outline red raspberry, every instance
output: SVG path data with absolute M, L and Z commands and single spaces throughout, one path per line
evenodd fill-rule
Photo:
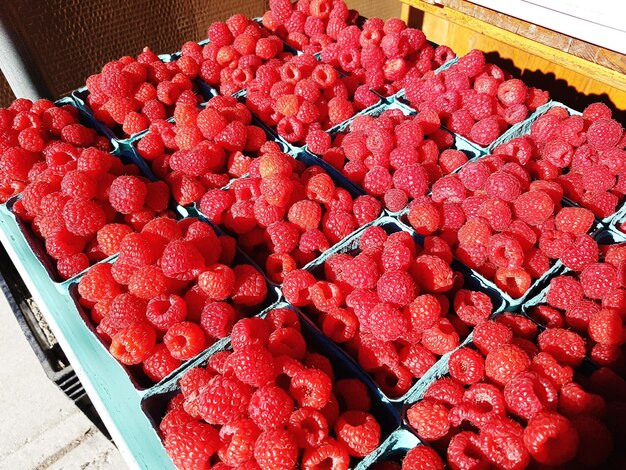
M 618 273 L 614 266 L 606 263 L 594 263 L 585 267 L 580 274 L 579 279 L 584 291 L 585 296 L 591 299 L 601 299 L 606 295 L 619 287 Z
M 252 266 L 247 264 L 242 264 L 234 267 L 233 269 L 235 276 L 235 285 L 231 298 L 234 304 L 245 306 L 253 306 L 258 305 L 265 300 L 267 293 L 267 285 L 265 280 L 261 274 Z
M 557 359 L 562 365 L 570 365 L 574 367 L 579 366 L 585 355 L 585 347 L 584 340 L 578 334 L 571 331 L 559 328 L 552 328 L 541 333 L 538 338 L 538 343 L 541 350 L 549 353 Z
M 357 457 L 364 457 L 372 452 L 379 444 L 381 431 L 379 424 L 371 414 L 360 411 L 346 411 L 340 415 L 335 424 L 335 431 L 338 441 L 347 447 L 350 455 Z
M 407 412 L 407 418 L 411 426 L 416 430 L 417 434 L 421 439 L 429 441 L 437 440 L 446 435 L 450 428 L 450 423 L 448 419 L 448 410 L 446 406 L 442 404 L 429 399 L 424 399 L 409 408 Z
M 586 267 L 598 261 L 599 256 L 597 243 L 590 235 L 582 234 L 577 236 L 572 245 L 566 248 L 561 255 L 561 260 L 566 267 L 575 271 L 581 271 Z
M 421 288 L 428 292 L 445 292 L 451 289 L 454 282 L 453 277 L 453 273 L 448 264 L 442 259 L 436 256 L 428 255 L 422 255 L 417 257 L 411 269 L 412 276 L 418 281 Z
M 332 468 L 347 468 L 350 463 L 350 457 L 347 449 L 345 445 L 331 438 L 327 438 L 319 447 L 315 448 L 306 449 L 302 458 L 302 468 L 308 470 L 312 470 L 328 463 L 329 461 Z
M 546 300 L 549 305 L 563 310 L 567 309 L 583 299 L 584 295 L 584 290 L 581 284 L 571 276 L 560 276 L 551 280 Z
M 244 416 L 253 392 L 249 386 L 239 381 L 233 377 L 219 375 L 212 379 L 198 398 L 199 402 L 199 413 L 203 420 L 211 424 L 225 424 L 239 418 Z
M 236 319 L 236 313 L 234 309 L 231 305 L 224 302 L 210 302 L 205 296 L 201 296 L 200 323 L 205 332 L 210 336 L 217 338 L 222 338 L 228 336 Z
M 402 469 L 409 470 L 444 470 L 444 464 L 436 451 L 431 448 L 424 445 L 418 445 L 418 446 L 408 451 L 402 462 Z M 387 469 L 384 466 L 379 469 L 377 465 L 376 470 L 393 470 L 394 466 Z
M 478 435 L 470 431 L 463 431 L 453 436 L 448 446 L 447 455 L 447 459 L 452 468 L 488 468 L 491 463 L 483 453 L 481 449 L 480 442 Z
M 497 118 L 491 116 L 476 122 L 472 127 L 468 135 L 468 138 L 479 145 L 485 147 L 494 142 L 501 133 L 499 124 Z
M 133 176 L 120 176 L 112 182 L 109 192 L 109 200 L 114 209 L 123 214 L 130 214 L 139 211 L 144 205 L 148 192 L 146 184 L 137 177 Z
M 510 79 L 501 83 L 497 91 L 497 96 L 504 106 L 509 107 L 517 104 L 521 104 L 525 102 L 527 94 L 527 89 L 525 84 L 520 79 Z
M 125 328 L 136 322 L 145 319 L 147 302 L 146 301 L 138 298 L 131 294 L 120 294 L 114 298 L 110 306 L 109 312 L 107 316 L 109 325 L 114 328 Z
M 511 420 L 504 418 L 495 418 L 483 426 L 480 430 L 480 446 L 485 456 L 495 465 L 501 468 L 519 469 L 528 467 L 530 459 L 529 453 L 524 446 L 522 435 L 522 429 L 519 424 Z
M 415 297 L 416 291 L 414 281 L 408 273 L 401 271 L 391 271 L 383 273 L 378 280 L 376 290 L 379 297 L 382 302 L 387 302 L 397 307 L 403 307 L 409 304 Z
M 523 419 L 528 420 L 532 419 L 537 413 L 544 411 L 555 411 L 558 403 L 558 391 L 549 379 L 545 378 L 534 372 L 524 372 L 507 383 L 504 389 L 504 395 L 508 410 Z
M 292 396 L 300 407 L 310 407 L 318 410 L 323 408 L 329 400 L 332 389 L 332 385 L 330 377 L 325 373 L 321 371 L 313 369 L 305 369 L 295 374 L 290 383 L 290 391 Z
M 105 255 L 110 256 L 119 252 L 121 243 L 125 236 L 129 234 L 133 231 L 130 227 L 124 224 L 107 224 L 98 231 L 97 236 L 98 245 Z
M 188 281 L 196 278 L 205 268 L 204 258 L 201 253 L 194 244 L 188 241 L 174 240 L 169 243 L 165 248 L 161 257 L 160 264 L 164 274 L 171 278 L 183 281 Z
M 57 269 L 59 273 L 63 279 L 69 279 L 80 273 L 89 267 L 90 263 L 88 257 L 83 252 L 63 258 L 59 259 L 57 263 Z
M 284 430 L 268 430 L 261 434 L 256 442 L 254 450 L 254 457 L 257 463 L 262 470 L 268 470 L 272 469 L 281 470 L 287 470 L 295 467 L 298 459 L 298 446 L 293 436 L 288 432 Z
M 530 360 L 527 354 L 522 349 L 517 346 L 509 344 L 505 344 L 493 350 L 488 353 L 485 360 L 485 375 L 499 385 L 504 385 L 519 374 L 529 369 L 530 365 Z
M 284 390 L 274 385 L 267 385 L 255 391 L 248 406 L 248 412 L 253 422 L 263 431 L 280 428 L 287 424 L 293 410 L 293 401 Z
M 283 284 L 282 289 L 283 294 L 286 300 L 295 306 L 305 306 L 310 302 L 309 289 L 316 281 L 314 277 L 309 272 L 302 270 L 295 270 L 286 274 Z
M 586 392 L 579 384 L 571 382 L 561 387 L 559 398 L 559 412 L 563 415 L 570 418 L 580 415 L 600 416 L 604 413 L 606 404 L 604 400 L 601 396 L 591 393 Z
M 86 236 L 95 234 L 106 224 L 106 216 L 100 205 L 92 201 L 76 199 L 71 199 L 65 205 L 63 209 L 63 217 L 68 230 L 73 233 L 80 236 Z
M 524 444 L 534 459 L 541 464 L 548 465 L 561 465 L 573 459 L 578 449 L 579 439 L 578 433 L 569 420 L 555 412 L 543 412 L 538 414 L 530 420 L 524 432 Z
M 422 337 L 422 345 L 436 355 L 442 355 L 447 353 L 459 346 L 459 334 L 447 318 L 441 318 L 432 327 L 425 330 Z
M 145 312 L 146 319 L 156 328 L 161 331 L 166 331 L 176 324 L 185 320 L 187 313 L 187 305 L 179 295 L 173 295 L 157 297 L 148 302 Z
M 590 337 L 595 341 L 604 345 L 618 346 L 626 342 L 626 328 L 624 327 L 622 318 L 617 312 L 603 309 L 593 315 L 590 319 L 588 329 Z
M 616 146 L 619 142 L 622 136 L 623 130 L 622 126 L 615 120 L 607 118 L 602 118 L 593 122 L 589 127 L 587 131 L 587 142 L 593 147 L 598 150 L 605 150 Z
M 170 286 L 170 282 L 163 273 L 161 269 L 155 266 L 150 265 L 137 268 L 132 274 L 128 283 L 129 292 L 139 297 L 147 300 L 165 294 Z
M 497 266 L 511 269 L 518 268 L 523 264 L 524 252 L 520 244 L 514 237 L 503 234 L 496 234 L 489 239 L 488 246 L 488 252 L 490 260 Z
M 439 227 L 441 223 L 440 213 L 433 204 L 412 204 L 409 209 L 408 218 L 409 222 L 419 235 L 428 235 L 434 233 Z
M 448 366 L 451 377 L 463 384 L 467 384 L 467 385 L 478 382 L 483 378 L 484 372 L 484 358 L 480 353 L 474 350 L 465 347 L 457 350 L 452 353 L 449 360 Z
M 254 452 L 255 443 L 261 433 L 257 426 L 250 420 L 243 418 L 225 425 L 220 428 L 220 436 L 223 446 L 217 451 L 221 461 L 226 464 L 236 466 L 253 460 Z
M 531 225 L 537 225 L 546 220 L 554 213 L 554 204 L 549 195 L 542 191 L 529 191 L 519 196 L 514 202 L 514 207 L 516 216 L 525 222 Z
M 219 434 L 213 427 L 203 423 L 197 422 L 190 422 L 177 426 L 168 432 L 165 438 L 165 448 L 168 454 L 172 459 L 175 465 L 180 468 L 190 468 L 206 466 L 210 464 L 211 458 L 217 451 L 221 445 Z
M 79 295 L 84 299 L 90 302 L 111 301 L 121 292 L 120 287 L 114 279 L 111 273 L 111 264 L 107 263 L 103 263 L 94 266 L 80 280 L 78 286 Z
M 127 327 L 122 329 L 114 335 L 109 349 L 112 355 L 119 361 L 124 364 L 129 365 L 139 364 L 148 358 L 153 353 L 156 343 L 156 332 L 151 326 L 144 322 L 137 322 Z
M 555 222 L 557 230 L 569 232 L 576 235 L 586 233 L 590 230 L 594 223 L 594 217 L 592 212 L 583 208 L 563 207 L 556 215 Z
M 181 365 L 181 361 L 173 358 L 165 344 L 161 343 L 157 344 L 151 356 L 144 360 L 142 366 L 144 372 L 149 378 L 155 382 L 159 382 L 175 370 Z
M 182 360 L 191 359 L 203 351 L 206 345 L 206 340 L 204 332 L 197 324 L 189 322 L 182 322 L 176 324 L 169 328 L 163 339 L 172 356 L 177 359 Z

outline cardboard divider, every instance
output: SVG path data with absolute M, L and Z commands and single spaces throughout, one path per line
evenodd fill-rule
M 393 433 L 373 452 L 362 461 L 354 470 L 363 470 L 371 468 L 375 465 L 382 465 L 383 463 L 390 462 L 401 464 L 408 451 L 419 445 L 424 445 L 413 433 L 406 429 L 400 428 Z
M 363 382 L 369 390 L 372 401 L 371 413 L 380 424 L 382 441 L 393 434 L 400 426 L 400 415 L 396 409 L 378 395 L 370 379 L 357 367 L 352 362 L 348 361 L 337 347 L 320 334 L 299 310 L 287 303 L 279 301 L 269 307 L 258 315 L 263 318 L 272 310 L 276 308 L 289 308 L 295 311 L 300 321 L 301 331 L 307 345 L 307 351 L 321 354 L 330 359 L 337 379 L 348 378 L 355 378 Z M 157 433 L 159 424 L 166 413 L 167 405 L 171 399 L 180 392 L 179 382 L 186 372 L 196 367 L 204 367 L 212 355 L 220 351 L 232 351 L 230 340 L 226 339 L 204 353 L 195 360 L 185 369 L 173 374 L 165 381 L 147 391 L 140 406 Z M 359 462 L 365 462 L 367 457 L 362 460 L 351 458 L 351 468 L 367 468 L 360 466 Z

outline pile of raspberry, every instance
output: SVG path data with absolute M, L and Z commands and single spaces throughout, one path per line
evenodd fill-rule
M 199 64 L 189 56 L 182 57 L 176 61 L 164 63 L 147 47 L 136 58 L 125 56 L 118 60 L 107 63 L 100 73 L 87 77 L 86 86 L 89 93 L 86 100 L 92 111 L 95 118 L 109 128 L 119 137 L 126 138 L 145 130 L 153 123 L 171 118 L 175 103 L 184 103 L 195 105 L 205 100 L 196 92 L 196 87 L 193 81 L 199 73 Z
M 166 450 L 178 468 L 233 468 L 271 470 L 300 468 L 306 470 L 325 468 L 344 470 L 376 449 L 381 439 L 381 428 L 374 415 L 370 414 L 372 399 L 365 383 L 353 378 L 336 379 L 332 364 L 327 357 L 308 349 L 300 330 L 300 322 L 295 312 L 287 308 L 278 308 L 269 312 L 266 318 L 243 319 L 234 326 L 231 341 L 232 350 L 217 352 L 210 357 L 206 366 L 190 370 L 179 382 L 181 393 L 172 398 L 160 426 Z
M 624 275 L 626 252 L 626 245 L 610 245 L 607 250 L 603 262 L 593 263 L 584 268 L 579 274 L 571 273 L 559 276 L 551 280 L 544 303 L 530 308 L 527 313 L 534 319 L 548 328 L 569 328 L 576 337 L 576 343 L 586 346 L 593 361 L 602 366 L 609 367 L 623 375 L 626 374 L 626 359 L 624 346 L 626 339 L 625 315 L 626 307 L 626 279 Z
M 432 47 L 428 42 L 423 32 L 414 28 L 409 28 L 400 18 L 391 18 L 385 21 L 379 18 L 370 18 L 364 22 L 362 29 L 354 25 L 346 27 L 337 36 L 336 41 L 325 47 L 321 52 L 320 60 L 337 68 L 343 73 L 356 77 L 361 84 L 365 84 L 374 91 L 384 96 L 393 95 L 403 88 L 405 80 L 420 78 L 427 72 L 438 68 L 455 57 L 454 52 L 447 46 Z
M 370 470 L 445 470 L 445 464 L 434 449 L 426 445 L 421 444 L 411 449 L 401 458 L 401 463 L 398 463 L 398 459 L 390 460 L 383 460 L 374 464 Z
M 185 43 L 181 49 L 182 57 L 191 62 L 199 69 L 198 76 L 206 83 L 217 88 L 222 95 L 230 95 L 244 89 L 254 77 L 257 67 L 269 60 L 280 56 L 283 51 L 283 42 L 276 35 L 271 35 L 257 23 L 241 14 L 237 14 L 232 16 L 224 22 L 216 22 L 211 24 L 208 29 L 208 43 L 202 46 L 192 41 Z
M 401 109 L 393 108 L 386 110 L 377 117 L 367 114 L 356 116 L 346 133 L 338 133 L 334 138 L 331 146 L 308 146 L 309 151 L 321 155 L 325 161 L 339 170 L 350 180 L 361 187 L 369 194 L 382 200 L 389 211 L 396 212 L 404 209 L 408 201 L 426 195 L 432 184 L 443 176 L 452 173 L 468 161 L 467 155 L 461 151 L 449 148 L 454 144 L 453 134 L 440 128 L 439 117 L 434 113 L 423 112 L 417 115 L 406 116 Z
M 51 176 L 57 168 L 76 158 L 83 148 L 92 146 L 107 152 L 110 147 L 108 140 L 79 123 L 79 113 L 75 107 L 68 105 L 57 106 L 49 100 L 42 99 L 34 102 L 23 98 L 18 98 L 9 107 L 0 109 L 0 202 L 3 203 L 23 191 L 28 184 Z
M 407 420 L 418 436 L 444 456 L 450 468 L 495 468 L 518 469 L 541 466 L 565 468 L 622 468 L 624 463 L 623 450 L 616 444 L 626 436 L 624 421 L 626 414 L 626 381 L 609 369 L 601 368 L 586 376 L 578 369 L 585 356 L 585 343 L 572 331 L 560 328 L 548 329 L 539 333 L 535 322 L 518 315 L 507 314 L 492 321 L 475 326 L 472 345 L 458 349 L 449 357 L 449 376 L 435 381 L 424 394 L 423 398 L 407 410 Z
M 249 177 L 236 180 L 226 189 L 208 191 L 199 202 L 199 211 L 212 222 L 220 225 L 236 235 L 238 246 L 266 267 L 266 273 L 273 282 L 282 283 L 285 274 L 312 261 L 335 244 L 343 240 L 358 228 L 376 219 L 382 211 L 381 204 L 371 196 L 364 195 L 353 198 L 347 190 L 336 185 L 327 172 L 317 165 L 307 168 L 301 162 L 282 152 L 272 151 L 253 161 L 249 169 Z
M 290 0 L 269 0 L 270 10 L 266 11 L 262 18 L 262 23 L 264 27 L 278 36 L 294 49 L 313 54 L 320 52 L 332 43 L 336 42 L 343 31 L 355 25 L 359 17 L 357 10 L 350 10 L 343 0 L 299 0 L 293 4 Z
M 247 87 L 246 105 L 265 123 L 274 129 L 285 141 L 295 145 L 322 145 L 317 141 L 330 145 L 330 136 L 324 131 L 351 118 L 355 113 L 379 102 L 380 98 L 364 85 L 359 86 L 358 81 L 353 77 L 343 77 L 331 65 L 318 62 L 310 53 L 297 56 L 291 56 L 283 60 L 271 60 L 258 68 L 255 77 Z
M 425 237 L 423 248 L 419 249 L 409 232 L 401 231 L 389 234 L 381 226 L 372 226 L 365 230 L 358 241 L 358 252 L 334 254 L 325 261 L 322 272 L 314 274 L 303 270 L 292 271 L 286 275 L 282 288 L 285 299 L 295 306 L 307 307 L 325 335 L 345 348 L 374 379 L 387 397 L 398 398 L 405 394 L 417 379 L 422 377 L 436 362 L 440 356 L 455 349 L 468 334 L 472 326 L 487 319 L 493 311 L 492 302 L 486 294 L 461 288 L 464 276 L 451 270 L 452 255 L 446 243 L 437 237 Z
M 141 232 L 128 234 L 120 241 L 118 258 L 112 263 L 101 263 L 91 268 L 78 283 L 79 303 L 89 310 L 98 334 L 109 346 L 110 353 L 121 363 L 127 365 L 140 365 L 144 373 L 151 381 L 158 382 L 187 360 L 193 358 L 213 343 L 216 339 L 228 336 L 235 322 L 243 317 L 257 314 L 268 293 L 266 279 L 250 264 L 237 264 L 234 239 L 226 236 L 218 237 L 208 224 L 192 218 L 177 221 L 169 218 L 155 218 L 144 226 Z
M 13 207 L 15 214 L 23 221 L 30 224 L 36 236 L 43 239 L 46 251 L 55 261 L 57 271 L 62 280 L 71 278 L 95 263 L 117 253 L 119 248 L 119 241 L 128 234 L 137 230 L 158 214 L 165 214 L 168 208 L 170 193 L 166 184 L 159 181 L 152 182 L 141 176 L 138 167 L 133 164 L 124 165 L 120 159 L 93 146 L 82 149 L 59 142 L 48 145 L 51 165 L 36 164 L 28 175 L 33 175 L 33 181 L 27 184 L 18 200 Z
M 463 166 L 458 173 L 445 176 L 433 184 L 431 195 L 414 201 L 409 206 L 408 221 L 420 235 L 438 234 L 449 244 L 457 259 L 486 278 L 495 282 L 498 287 L 514 298 L 519 298 L 527 292 L 535 280 L 542 276 L 558 258 L 569 269 L 577 271 L 598 260 L 598 245 L 588 233 L 596 224 L 594 214 L 588 209 L 562 206 L 563 189 L 557 181 L 533 180 L 527 169 L 501 155 L 490 155 Z
M 252 124 L 252 115 L 244 105 L 232 97 L 215 96 L 201 108 L 193 104 L 177 104 L 174 113 L 174 122 L 161 121 L 150 126 L 150 130 L 136 143 L 137 154 L 149 162 L 155 175 L 169 184 L 174 198 L 180 205 L 187 205 L 198 201 L 209 190 L 224 187 L 232 177 L 237 178 L 248 173 L 251 162 L 267 149 L 278 149 L 277 143 L 267 142 L 267 137 L 263 129 Z
M 626 140 L 622 125 L 612 118 L 612 111 L 602 103 L 594 103 L 585 108 L 582 115 L 570 114 L 567 109 L 560 106 L 552 107 L 532 124 L 529 135 L 522 136 L 497 147 L 492 153 L 507 155 L 507 159 L 525 166 L 534 178 L 558 182 L 563 187 L 564 195 L 576 203 L 591 210 L 600 219 L 614 215 L 626 192 Z
M 526 86 L 522 80 L 511 78 L 509 73 L 492 64 L 487 64 L 483 53 L 473 49 L 470 53 L 460 58 L 456 64 L 438 74 L 430 72 L 421 76 L 412 73 L 407 76 L 404 82 L 406 97 L 418 111 L 433 111 L 438 113 L 447 128 L 482 147 L 487 147 L 512 125 L 521 122 L 540 106 L 549 100 L 548 93 L 535 88 Z

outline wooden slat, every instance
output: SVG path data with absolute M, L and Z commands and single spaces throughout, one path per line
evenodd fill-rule
M 493 25 L 469 15 L 451 8 L 435 6 L 420 0 L 400 0 L 404 3 L 414 7 L 434 16 L 464 27 L 534 55 L 538 57 L 608 85 L 626 91 L 626 75 L 558 49 L 551 47 L 515 33 Z

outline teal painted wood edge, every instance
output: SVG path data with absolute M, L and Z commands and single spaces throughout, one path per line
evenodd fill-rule
M 25 241 L 10 212 L 3 205 L 0 209 L 0 239 L 62 348 L 125 460 L 131 468 L 142 469 L 176 470 L 173 463 L 166 453 L 159 437 L 141 408 L 142 392 L 136 390 L 124 370 L 91 332 L 75 309 L 74 302 L 67 290 L 59 289 L 50 279 L 48 274 Z

